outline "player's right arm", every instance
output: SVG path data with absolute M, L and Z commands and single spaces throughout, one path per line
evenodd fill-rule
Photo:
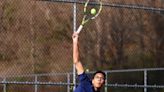
M 73 62 L 75 65 L 77 72 L 78 75 L 82 74 L 84 71 L 83 65 L 82 64 L 79 59 L 79 49 L 78 38 L 78 36 L 79 38 L 78 33 L 74 32 L 72 36 L 73 42 Z

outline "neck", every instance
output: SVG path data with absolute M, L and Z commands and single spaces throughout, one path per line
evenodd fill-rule
M 100 92 L 100 88 L 98 88 L 94 87 L 95 92 Z

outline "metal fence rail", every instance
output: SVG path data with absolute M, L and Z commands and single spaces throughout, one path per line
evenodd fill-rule
M 7 88 L 8 83 L 9 84 L 20 85 L 34 85 L 35 89 L 34 87 L 35 91 L 33 92 L 40 92 L 38 91 L 38 87 L 39 85 L 43 85 L 60 86 L 66 86 L 67 88 L 67 92 L 70 92 L 71 90 L 71 86 L 72 88 L 75 84 L 70 81 L 71 79 L 71 77 L 69 77 L 73 74 L 71 73 L 56 73 L 51 74 L 44 74 L 28 75 L 12 76 L 11 76 L 4 78 L 3 79 L 0 83 L 1 84 L 3 84 L 3 92 L 6 92 Z M 147 77 L 149 77 L 149 75 L 147 75 L 147 72 L 156 71 L 163 71 L 164 73 L 164 68 L 148 68 L 144 69 L 129 69 L 121 70 L 117 70 L 103 71 L 108 75 L 106 76 L 110 78 L 109 74 L 112 75 L 112 73 L 119 73 L 136 72 L 143 72 L 144 74 L 143 79 L 144 77 L 144 81 L 143 85 L 139 84 L 122 84 L 116 83 L 112 84 L 108 83 L 111 81 L 109 80 L 107 80 L 105 84 L 104 91 L 104 92 L 108 92 L 108 88 L 111 87 L 129 88 L 143 88 L 144 90 L 144 92 L 149 92 L 146 90 L 150 88 L 157 89 L 163 89 L 164 87 L 164 83 L 163 85 L 159 85 L 155 84 L 153 85 L 147 84 L 148 80 L 147 81 Z M 46 76 L 60 76 L 58 75 L 63 75 L 67 76 L 67 82 L 54 82 L 52 81 L 44 82 L 37 80 L 39 77 Z M 34 81 L 11 81 L 5 79 L 9 78 L 14 78 L 16 77 L 31 77 L 35 78 Z M 94 72 L 90 72 L 87 74 L 91 74 Z
M 148 10 L 153 12 L 154 11 L 156 12 L 161 11 L 159 12 L 164 12 L 164 11 L 163 7 L 151 7 L 140 4 L 135 5 L 137 4 L 126 4 L 112 3 L 104 1 L 103 4 L 103 6 L 111 7 L 120 8 L 135 9 Z M 39 0 L 42 1 L 54 2 L 69 3 L 84 4 L 85 2 L 86 1 L 76 0 L 77 1 L 73 0 Z M 92 4 L 96 5 L 96 3 L 92 2 L 88 4 L 92 5 Z

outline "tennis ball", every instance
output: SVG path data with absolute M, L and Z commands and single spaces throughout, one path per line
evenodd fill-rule
M 93 16 L 94 15 L 96 14 L 96 9 L 94 8 L 92 8 L 90 12 Z

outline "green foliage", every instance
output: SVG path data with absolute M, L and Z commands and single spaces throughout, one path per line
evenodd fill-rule
M 36 63 L 34 65 L 35 68 L 34 73 L 36 74 L 40 74 L 46 72 L 44 70 L 47 65 L 49 64 L 48 61 L 44 61 Z
M 8 54 L 4 53 L 0 53 L 0 61 L 10 61 L 11 59 L 11 58 Z
M 6 56 L 4 54 L 0 53 L 0 61 L 1 61 L 5 60 Z
M 12 78 L 12 80 L 17 81 L 26 81 L 26 78 L 22 77 L 14 77 L 16 78 Z
M 71 30 L 69 30 L 70 28 L 68 22 L 65 21 L 65 23 L 62 22 L 61 24 L 57 26 L 55 31 L 54 32 L 54 38 L 60 41 L 66 40 L 70 42 L 72 39 L 69 34 L 68 32 Z
M 135 88 L 137 89 L 131 88 L 109 88 L 109 92 L 112 92 L 110 91 L 115 92 L 143 92 L 143 89 L 141 89 Z
M 130 68 L 143 68 L 148 67 L 146 68 L 155 67 L 155 60 L 154 62 L 155 56 L 151 53 L 134 53 L 136 54 L 129 55 L 128 58 L 128 62 L 124 63 L 124 66 L 126 66 Z
M 14 21 L 14 15 L 16 12 L 16 6 L 15 6 L 11 3 L 6 3 L 3 8 L 3 12 L 4 10 L 3 15 L 3 21 L 5 25 L 6 28 L 12 25 L 13 25 Z

